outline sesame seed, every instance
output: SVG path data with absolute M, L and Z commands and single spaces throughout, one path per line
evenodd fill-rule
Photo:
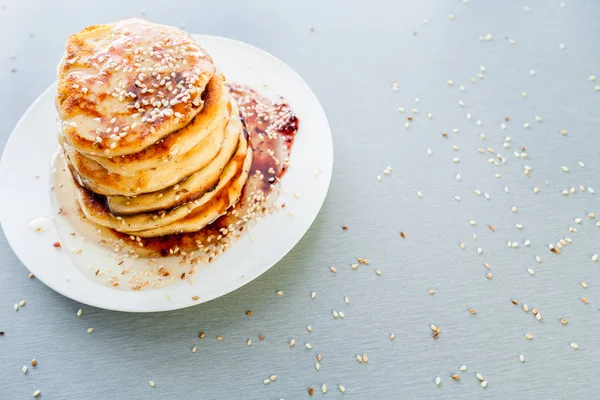
M 534 275 L 534 270 L 530 268 L 527 269 L 527 270 L 530 275 Z
M 307 331 L 310 332 L 312 332 L 312 328 L 309 324 L 307 327 Z
M 431 289 L 429 291 L 428 289 L 428 293 L 431 295 L 434 295 L 435 294 L 435 290 Z
M 347 304 L 349 304 L 349 298 L 347 296 L 344 298 L 344 302 Z
M 305 348 L 310 350 L 311 348 L 312 350 L 312 346 L 308 343 L 306 343 L 305 346 Z
M 591 260 L 595 262 L 598 261 L 599 256 L 597 255 L 599 254 L 594 254 L 591 258 Z
M 148 384 L 152 387 L 155 387 L 156 385 L 154 381 L 150 380 L 149 382 L 148 380 Z
M 436 377 L 435 382 L 435 383 L 438 387 L 441 383 L 441 379 L 440 377 Z
M 461 371 L 465 371 L 467 370 L 467 366 L 466 365 L 462 365 L 460 368 Z
M 225 339 L 221 336 L 217 336 L 217 340 L 219 341 L 223 341 Z
M 567 166 L 561 166 L 561 170 L 564 172 L 568 172 L 569 170 Z
M 195 346 L 193 346 L 191 350 L 193 354 L 194 353 L 197 351 L 197 347 Z
M 579 347 L 576 343 L 572 343 L 570 344 L 571 348 L 572 348 L 576 350 L 580 349 L 579 348 Z
M 83 313 L 82 309 L 79 309 L 76 314 L 78 318 L 79 317 L 83 314 Z
M 41 392 L 39 389 L 35 391 L 32 396 L 34 397 L 38 397 L 41 393 Z
M 329 268 L 332 273 L 336 273 L 337 271 L 338 270 L 334 267 L 332 266 Z
M 19 305 L 18 304 L 14 304 L 13 308 L 14 308 L 15 311 L 18 311 L 19 309 Z
M 588 304 L 588 299 L 586 297 L 582 297 L 581 300 L 584 304 Z
M 308 394 L 311 396 L 313 396 L 314 390 L 312 387 L 310 387 L 306 390 L 308 390 Z
M 27 366 L 23 366 L 22 369 L 22 370 L 25 375 L 28 371 L 28 367 Z
M 89 334 L 93 333 L 94 329 L 95 328 L 91 328 L 91 327 L 87 329 L 87 333 Z
M 21 300 L 19 303 L 20 308 L 21 307 L 25 306 L 26 303 L 25 300 Z
M 320 364 L 318 361 L 315 365 L 315 368 L 318 372 L 320 369 Z
M 477 313 L 478 312 L 474 309 L 469 309 L 469 313 L 473 315 Z
M 476 373 L 476 376 L 479 381 L 483 381 L 484 380 L 483 376 L 479 373 Z
M 37 361 L 36 359 L 32 359 L 31 364 L 31 366 L 35 367 L 37 365 Z
M 395 334 L 391 334 L 389 337 L 389 340 L 392 341 L 394 340 L 395 336 Z
M 460 380 L 460 375 L 456 374 L 454 374 L 453 376 L 452 374 L 452 379 L 455 380 Z
M 480 385 L 482 388 L 486 388 L 488 384 L 488 382 L 484 380 L 484 381 L 481 382 Z
M 376 269 L 375 272 L 377 275 L 381 275 L 381 271 L 378 269 Z
M 524 304 L 523 307 L 523 309 L 525 312 L 529 312 L 529 306 L 526 304 Z
M 432 154 L 432 150 L 428 148 L 426 152 L 427 152 L 427 154 L 431 156 Z
M 327 391 L 327 387 L 324 383 L 321 388 L 322 393 L 326 393 Z
M 345 388 L 344 386 L 340 384 L 339 386 L 338 384 L 338 388 L 340 392 L 344 393 L 346 389 Z
M 363 359 L 361 355 L 357 355 L 356 358 L 359 363 L 362 363 L 363 361 Z
M 587 288 L 588 287 L 586 283 L 582 281 L 581 283 L 580 281 L 580 284 L 583 288 Z
M 282 290 L 278 290 L 274 293 L 276 293 L 276 295 L 281 296 L 283 295 L 283 291 Z
M 416 193 L 419 198 L 422 198 L 423 196 L 422 192 L 421 191 L 417 191 Z
M 568 319 L 567 318 L 563 318 L 560 320 L 561 324 L 566 325 L 568 323 Z
M 246 343 L 247 343 L 247 346 L 251 346 L 252 344 L 252 340 L 250 339 L 248 339 Z
M 525 359 L 524 355 L 519 355 L 519 361 L 522 363 L 524 363 Z
M 205 332 L 200 332 L 199 337 L 200 339 L 204 339 L 205 337 Z
M 270 383 L 271 382 L 270 379 L 264 379 L 263 381 L 263 385 L 264 383 L 265 385 Z
M 448 17 L 449 20 L 454 20 L 455 18 L 456 17 L 452 14 L 449 14 Z
M 316 296 L 316 292 L 311 292 L 311 299 L 314 299 Z
M 529 333 L 526 333 L 525 336 L 526 339 L 529 340 L 533 339 L 533 335 Z

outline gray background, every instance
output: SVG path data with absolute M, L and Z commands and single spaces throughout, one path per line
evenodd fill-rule
M 0 328 L 7 333 L 0 339 L 0 399 L 26 399 L 38 388 L 44 399 L 306 399 L 309 385 L 315 388 L 315 398 L 408 399 L 425 398 L 556 399 L 597 397 L 600 390 L 600 316 L 600 265 L 589 258 L 600 251 L 600 178 L 599 93 L 587 76 L 599 73 L 600 3 L 590 0 L 567 1 L 563 8 L 558 0 L 494 1 L 420 0 L 359 2 L 350 0 L 270 1 L 152 1 L 0 0 L 5 5 L 0 12 L 0 142 L 3 146 L 15 124 L 30 103 L 52 82 L 66 36 L 88 25 L 139 15 L 146 7 L 148 20 L 179 26 L 183 22 L 188 31 L 233 37 L 261 47 L 281 58 L 303 76 L 321 100 L 331 123 L 335 149 L 335 168 L 328 198 L 311 230 L 287 257 L 256 281 L 220 299 L 185 310 L 147 315 L 116 313 L 83 306 L 84 316 L 75 317 L 80 306 L 32 279 L 1 237 Z M 507 164 L 497 167 L 476 149 L 492 147 L 507 158 Z M 547 245 L 567 236 L 574 240 L 559 256 L 549 252 Z M 542 322 L 511 303 L 511 298 L 540 309 Z M 560 191 L 580 184 L 597 190 L 562 197 Z M 34 357 L 40 363 L 25 376 L 20 369 Z M 403 127 L 412 107 L 420 109 L 409 129 Z M 356 257 L 367 257 L 372 263 L 352 271 Z M 441 325 L 440 338 L 431 339 L 430 323 Z M 380 182 L 375 179 L 388 164 L 395 170 Z M 484 79 L 471 83 L 482 64 L 487 68 Z M 525 146 L 528 159 L 515 158 L 512 152 Z M 481 389 L 474 373 L 480 372 L 490 384 Z M 324 353 L 320 372 L 313 367 L 318 352 Z M 369 364 L 358 364 L 355 356 L 367 352 Z M 343 310 L 346 319 L 333 319 L 331 310 Z M 493 280 L 487 280 L 483 262 L 490 263 Z M 16 313 L 12 305 L 24 299 L 28 304 Z M 502 147 L 505 135 L 513 137 L 510 150 Z M 275 373 L 277 381 L 265 386 L 262 380 Z M 506 132 L 499 128 L 505 116 L 511 117 Z M 518 240 L 520 248 L 508 249 L 507 240 Z M 490 200 L 472 193 L 476 189 L 489 193 Z M 26 196 L 3 187 L 3 195 Z M 391 80 L 398 80 L 399 92 L 391 91 Z M 330 389 L 325 396 L 318 389 L 324 382 Z M 342 396 L 335 386 L 341 382 L 347 389 Z M 525 165 L 533 167 L 529 178 L 522 172 Z M 585 217 L 590 211 L 599 215 L 594 222 Z M 453 373 L 462 373 L 461 381 L 451 381 Z M 577 352 L 568 345 L 573 341 L 581 347 Z M 570 320 L 565 327 L 558 322 L 564 316 Z M 443 380 L 439 388 L 433 382 L 437 375 Z M 478 40 L 491 32 L 493 41 Z M 529 331 L 535 336 L 530 342 L 523 337 Z

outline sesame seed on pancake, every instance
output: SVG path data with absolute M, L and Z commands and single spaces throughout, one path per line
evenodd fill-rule
M 202 92 L 216 71 L 211 58 L 193 39 L 190 35 L 176 28 L 155 24 L 139 19 L 130 19 L 111 24 L 92 26 L 69 37 L 64 55 L 58 67 L 58 90 L 56 104 L 61 122 L 60 129 L 70 146 L 85 154 L 113 157 L 139 152 L 163 138 L 187 125 L 203 109 Z

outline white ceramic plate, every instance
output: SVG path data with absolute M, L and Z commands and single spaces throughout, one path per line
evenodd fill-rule
M 231 292 L 259 276 L 285 256 L 302 237 L 316 217 L 326 196 L 331 178 L 333 159 L 332 139 L 326 116 L 317 98 L 302 78 L 283 62 L 262 50 L 245 43 L 215 36 L 195 35 L 196 40 L 210 53 L 216 64 L 230 81 L 251 85 L 270 98 L 283 94 L 299 117 L 300 127 L 291 155 L 291 166 L 283 178 L 281 187 L 287 192 L 286 211 L 268 215 L 253 228 L 251 235 L 245 235 L 230 249 L 211 264 L 199 267 L 192 284 L 184 281 L 156 289 L 137 291 L 109 288 L 90 272 L 93 266 L 105 264 L 110 258 L 110 252 L 92 243 L 74 243 L 62 217 L 55 217 L 56 209 L 51 200 L 51 160 L 57 148 L 56 133 L 56 115 L 54 104 L 55 84 L 47 89 L 29 108 L 18 123 L 8 141 L 0 162 L 0 185 L 11 190 L 0 197 L 0 219 L 6 238 L 21 261 L 37 278 L 56 291 L 79 302 L 106 309 L 135 312 L 149 312 L 177 309 L 205 302 Z M 69 246 L 77 246 L 83 250 L 79 255 L 71 252 Z M 42 232 L 35 232 L 31 225 L 37 225 L 45 225 Z M 56 249 L 51 244 L 60 239 L 63 249 Z M 292 192 L 302 194 L 298 199 L 291 197 Z M 200 297 L 198 301 L 191 300 L 194 295 Z

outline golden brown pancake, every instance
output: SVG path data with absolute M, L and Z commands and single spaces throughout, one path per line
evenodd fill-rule
M 72 147 L 85 154 L 108 156 L 112 157 L 139 152 L 188 124 L 203 108 L 201 94 L 216 71 L 212 59 L 193 39 L 190 35 L 176 28 L 155 24 L 139 19 L 130 19 L 111 24 L 91 26 L 69 37 L 64 55 L 58 67 L 58 89 L 56 104 L 61 122 L 60 130 Z
M 228 129 L 225 134 L 225 137 L 219 153 L 210 163 L 203 168 L 189 176 L 177 184 L 160 191 L 156 192 L 138 195 L 134 197 L 120 196 L 108 196 L 106 201 L 111 212 L 122 215 L 139 213 L 171 208 L 186 202 L 197 198 L 214 187 L 219 181 L 221 175 L 237 148 L 240 137 L 239 133 L 234 129 Z M 237 104 L 233 103 L 234 112 L 238 111 Z
M 128 233 L 134 231 L 153 229 L 170 224 L 185 217 L 195 209 L 208 204 L 219 204 L 219 211 L 223 213 L 228 206 L 221 210 L 220 202 L 213 201 L 227 183 L 243 169 L 243 165 L 248 153 L 252 153 L 244 136 L 243 128 L 238 132 L 239 138 L 239 143 L 236 153 L 229 161 L 219 180 L 219 184 L 213 191 L 209 191 L 199 198 L 171 209 L 162 210 L 156 213 L 143 213 L 119 216 L 111 213 L 105 203 L 105 199 L 76 184 L 76 197 L 83 213 L 88 219 L 96 223 L 119 231 Z
M 131 235 L 144 238 L 199 231 L 222 215 L 239 200 L 250 170 L 253 155 L 252 150 L 248 150 L 243 163 L 241 172 L 237 174 L 236 178 L 227 180 L 225 179 L 221 180 L 217 188 L 201 197 L 198 202 L 199 206 L 192 211 L 185 217 L 169 224 L 152 229 L 142 231 L 126 232 Z M 223 174 L 228 173 L 229 167 Z
M 215 131 L 223 131 L 228 122 L 231 110 L 229 91 L 222 76 L 217 74 L 209 82 L 202 96 L 204 103 L 202 111 L 185 127 L 137 153 L 114 157 L 93 156 L 87 155 L 87 157 L 95 161 L 110 172 L 126 176 L 132 176 L 142 170 L 162 167 L 166 163 L 178 158 L 188 152 L 210 134 Z

